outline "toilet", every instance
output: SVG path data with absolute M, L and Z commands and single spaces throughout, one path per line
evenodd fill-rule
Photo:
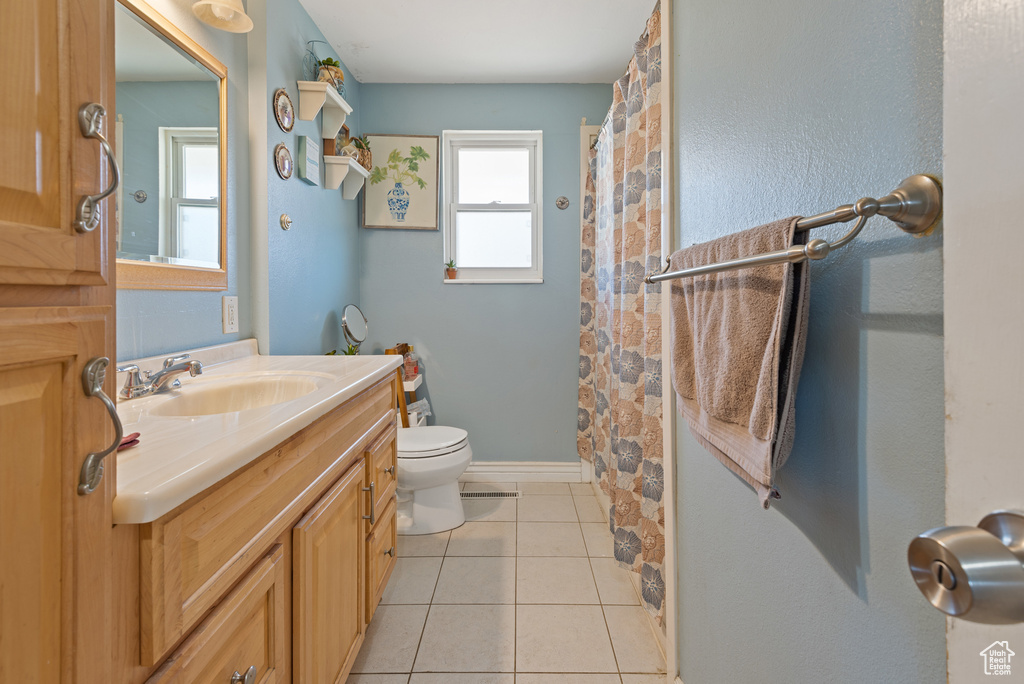
M 424 535 L 450 530 L 463 525 L 465 518 L 458 483 L 458 479 L 470 464 L 472 456 L 467 431 L 457 428 L 442 426 L 398 428 L 397 453 L 397 533 L 401 535 Z

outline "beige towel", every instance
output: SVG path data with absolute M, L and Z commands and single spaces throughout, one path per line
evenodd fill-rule
M 683 415 L 697 441 L 756 490 L 765 509 L 778 494 L 774 486 L 774 473 L 783 465 L 793 445 L 795 397 L 803 356 L 808 312 L 809 276 L 806 263 L 755 267 L 671 281 L 673 383 Z M 672 271 L 788 248 L 793 244 L 796 216 L 678 251 L 670 257 Z

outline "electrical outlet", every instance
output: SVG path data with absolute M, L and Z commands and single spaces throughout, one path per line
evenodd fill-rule
M 238 296 L 222 296 L 222 325 L 224 334 L 233 333 L 239 332 L 238 313 Z

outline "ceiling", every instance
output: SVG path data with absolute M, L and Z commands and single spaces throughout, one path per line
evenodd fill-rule
M 207 81 L 216 80 L 214 75 L 154 32 L 130 11 L 118 4 L 115 14 L 115 72 L 117 82 L 138 81 Z
M 657 0 L 299 0 L 357 80 L 372 83 L 610 83 L 622 76 L 632 55 L 632 46 L 642 33 Z

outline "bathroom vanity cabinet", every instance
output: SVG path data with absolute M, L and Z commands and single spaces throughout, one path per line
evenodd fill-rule
M 317 684 L 345 681 L 396 561 L 396 378 L 390 374 L 343 403 L 251 463 L 150 523 L 115 526 L 117 618 L 121 626 L 119 683 L 230 684 L 234 682 Z

